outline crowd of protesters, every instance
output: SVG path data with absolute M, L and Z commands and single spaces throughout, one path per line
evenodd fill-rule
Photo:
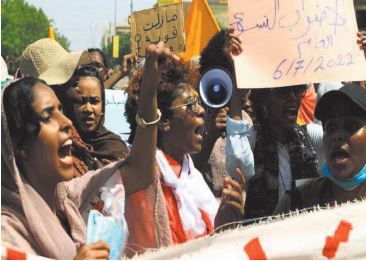
M 190 241 L 251 220 L 295 210 L 346 202 L 366 197 L 366 90 L 363 82 L 339 84 L 327 83 L 336 90 L 324 91 L 324 84 L 305 83 L 293 86 L 247 90 L 241 90 L 236 85 L 233 57 L 243 52 L 241 43 L 233 28 L 219 32 L 213 37 L 201 54 L 199 72 L 189 68 L 161 42 L 147 47 L 143 64 L 132 54 L 124 56 L 122 70 L 111 71 L 101 50 L 93 49 L 77 52 L 67 52 L 53 39 L 41 39 L 27 46 L 20 59 L 20 78 L 13 80 L 7 78 L 2 91 L 2 112 L 1 217 L 2 243 L 28 253 L 55 259 L 108 259 L 112 247 L 103 241 L 87 243 L 87 225 L 89 212 L 95 208 L 106 216 L 102 194 L 122 187 L 124 216 L 128 229 L 127 242 L 119 256 L 128 257 L 150 250 Z M 217 65 L 231 73 L 234 92 L 227 107 L 215 109 L 201 103 L 197 88 L 199 75 Z M 130 76 L 124 113 L 131 130 L 129 138 L 126 142 L 105 127 L 105 88 L 111 88 L 126 75 Z M 298 125 L 298 112 L 310 90 L 316 95 L 315 89 L 322 95 L 314 109 L 317 123 Z M 366 37 L 359 34 L 358 45 L 365 50 Z

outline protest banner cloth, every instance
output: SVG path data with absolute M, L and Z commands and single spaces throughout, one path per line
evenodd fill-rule
M 229 0 L 228 4 L 230 25 L 236 29 L 236 33 L 242 41 L 243 53 L 234 58 L 238 88 L 259 88 L 287 86 L 312 82 L 355 81 L 366 80 L 366 60 L 364 54 L 357 44 L 357 28 L 353 0 L 259 0 L 253 1 Z
M 30 254 L 22 251 L 10 246 L 6 246 L 2 245 L 1 248 L 1 260 L 53 260 L 51 259 L 41 256 Z
M 259 260 L 272 259 L 289 260 L 359 259 L 366 259 L 366 201 L 346 204 L 327 209 L 314 209 L 306 213 L 294 212 L 288 217 L 283 219 L 279 218 L 260 223 L 228 230 L 212 236 L 209 235 L 186 243 L 159 250 L 154 252 L 149 252 L 137 258 L 144 260 L 190 259 L 197 260 Z
M 129 19 L 131 27 L 131 40 L 132 52 L 137 54 L 140 58 L 145 56 L 145 47 L 151 44 L 157 44 L 161 41 L 163 41 L 166 47 L 175 53 L 181 52 L 185 50 L 184 18 L 182 4 L 175 4 L 166 6 L 154 8 L 136 12 L 135 11 Z

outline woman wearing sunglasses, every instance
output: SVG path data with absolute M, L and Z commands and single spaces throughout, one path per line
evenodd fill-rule
M 245 218 L 257 218 L 271 215 L 280 198 L 286 193 L 292 193 L 297 185 L 301 184 L 304 179 L 314 178 L 318 176 L 321 163 L 318 158 L 321 148 L 322 130 L 320 125 L 311 124 L 303 127 L 296 124 L 299 106 L 306 90 L 307 84 L 277 88 L 266 88 L 252 90 L 250 99 L 252 103 L 255 119 L 255 125 L 250 128 L 246 121 L 241 119 L 241 98 L 239 90 L 235 88 L 230 108 L 230 116 L 227 121 L 227 132 L 228 136 L 226 145 L 227 159 L 227 167 L 228 171 L 239 165 L 249 177 L 245 207 Z M 239 38 L 234 36 L 234 30 L 230 29 L 225 50 L 232 62 L 232 55 L 237 55 L 242 51 Z
M 243 211 L 242 184 L 230 179 L 226 180 L 223 199 L 220 206 L 204 180 L 201 173 L 194 167 L 190 154 L 200 152 L 203 143 L 202 132 L 204 110 L 201 106 L 198 94 L 193 88 L 187 69 L 161 42 L 158 46 L 149 46 L 147 50 L 145 67 L 137 71 L 128 90 L 128 99 L 126 105 L 126 115 L 131 127 L 131 135 L 128 142 L 144 144 L 144 148 L 138 151 L 132 148 L 130 155 L 126 162 L 125 171 L 133 173 L 146 172 L 147 188 L 126 198 L 126 219 L 129 225 L 130 236 L 128 248 L 140 252 L 148 248 L 155 248 L 185 242 L 211 233 L 215 227 L 231 221 L 241 219 Z M 134 209 L 141 201 L 145 205 L 144 212 Z M 133 138 L 142 131 L 146 134 L 138 141 Z M 126 174 L 126 176 L 133 177 L 133 174 Z M 241 173 L 237 174 L 242 177 Z

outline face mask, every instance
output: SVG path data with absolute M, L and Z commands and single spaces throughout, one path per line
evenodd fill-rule
M 327 177 L 338 186 L 343 189 L 349 191 L 353 190 L 365 181 L 366 181 L 366 163 L 364 166 L 355 176 L 349 179 L 340 181 L 341 180 L 336 179 L 331 172 L 327 164 L 325 164 L 322 169 L 323 174 Z

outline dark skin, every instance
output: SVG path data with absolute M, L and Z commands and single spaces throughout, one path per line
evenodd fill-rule
M 332 115 L 323 124 L 324 131 L 323 144 L 323 150 L 329 167 L 334 177 L 340 180 L 345 180 L 354 176 L 366 163 L 366 113 L 363 115 L 355 115 L 351 105 L 346 103 L 342 103 L 333 109 Z
M 237 226 L 235 223 L 240 221 L 243 219 L 244 213 L 245 196 L 243 196 L 244 186 L 244 176 L 237 167 L 236 172 L 238 182 L 234 180 L 230 177 L 226 177 L 224 180 L 222 195 L 221 203 L 219 209 L 215 218 L 215 228 L 219 231 L 226 229 L 233 228 Z M 225 225 L 228 223 L 233 223 L 235 224 L 229 225 Z
M 128 188 L 126 185 L 126 194 L 129 195 L 140 190 L 145 189 L 152 183 L 157 175 L 155 165 L 155 155 L 157 144 L 157 124 L 144 128 L 139 125 L 137 126 L 135 138 L 130 153 L 121 169 L 121 173 L 123 173 L 123 181 L 129 183 Z M 146 49 L 146 57 L 144 71 L 144 76 L 141 84 L 140 91 L 138 114 L 147 122 L 155 121 L 158 118 L 157 113 L 157 89 L 160 79 L 162 69 L 164 65 L 162 61 L 168 57 L 172 58 L 174 60 L 180 60 L 177 56 L 171 53 L 169 49 L 165 48 L 163 42 L 161 42 L 157 45 L 149 45 Z M 140 163 L 144 161 L 144 165 Z
M 99 75 L 98 73 L 99 78 L 104 80 L 107 77 L 108 69 L 104 63 L 102 55 L 99 52 L 95 51 L 94 51 L 89 53 L 92 59 L 93 63 L 93 65 L 98 69 Z
M 203 119 L 205 111 L 202 106 L 196 104 L 194 110 L 189 110 L 186 106 L 175 108 L 171 117 L 165 122 L 160 123 L 161 137 L 159 142 L 159 146 L 164 152 L 168 154 L 178 162 L 182 162 L 183 158 L 186 153 L 195 153 L 201 150 L 203 138 L 201 134 L 196 132 L 196 129 L 204 124 Z M 184 87 L 183 93 L 171 104 L 174 106 L 187 103 L 187 97 L 197 97 L 198 95 L 189 84 Z
M 63 181 L 71 180 L 74 176 L 73 164 L 70 150 L 68 155 L 59 152 L 61 146 L 71 141 L 71 129 L 72 123 L 63 113 L 61 105 L 51 88 L 42 83 L 38 83 L 33 88 L 34 99 L 32 104 L 34 111 L 41 117 L 40 130 L 37 136 L 31 139 L 29 149 L 24 153 L 16 156 L 23 158 L 22 163 L 23 174 L 27 179 L 29 183 L 40 195 L 55 214 L 61 226 L 62 224 L 56 214 L 56 196 L 55 192 L 57 184 Z M 108 259 L 110 248 L 105 242 L 99 241 L 94 243 L 81 246 L 74 259 Z M 27 126 L 31 129 L 35 126 Z
M 324 136 L 323 137 L 323 150 L 329 167 L 334 177 L 339 180 L 344 180 L 349 179 L 356 175 L 364 166 L 366 162 L 366 112 L 355 113 L 355 108 L 350 102 L 346 103 L 338 103 L 336 107 L 333 108 L 332 113 L 329 118 L 323 121 Z M 332 184 L 333 195 L 335 195 L 337 201 L 343 202 L 348 200 L 352 200 L 366 196 L 366 181 L 353 190 L 349 191 L 344 190 L 334 184 Z
M 218 110 L 208 112 L 206 117 L 205 132 L 201 151 L 192 155 L 191 155 L 194 162 L 196 168 L 202 172 L 206 166 L 216 141 L 225 130 L 226 128 L 226 118 L 229 111 L 229 107 L 225 107 Z
M 104 86 L 107 90 L 108 89 L 112 88 L 119 80 L 128 75 L 129 75 L 132 69 L 135 65 L 137 61 L 137 56 L 131 53 L 131 54 L 124 55 L 122 59 L 122 69 L 120 70 L 121 69 L 114 70 L 112 74 L 104 81 Z M 106 76 L 107 72 L 107 69 L 104 69 L 104 73 Z
M 287 143 L 287 135 L 288 131 L 292 130 L 296 125 L 297 116 L 303 94 L 305 93 L 305 86 L 301 86 L 295 87 L 285 87 L 274 89 L 266 94 L 263 105 L 269 113 L 265 116 L 269 126 L 271 127 L 271 131 L 275 136 L 278 141 L 284 144 Z M 291 91 L 296 87 L 298 91 Z
M 101 88 L 100 83 L 98 79 L 93 77 L 81 77 L 78 82 L 78 86 L 74 89 L 86 100 L 83 102 L 74 104 L 73 108 L 77 123 L 82 132 L 88 133 L 92 133 L 97 127 L 103 114 L 102 109 L 102 99 Z
M 204 112 L 203 108 L 199 105 L 191 110 L 185 105 L 180 107 L 179 105 L 185 104 L 189 96 L 198 96 L 189 84 L 183 88 L 182 94 L 173 102 L 172 106 L 179 106 L 173 110 L 173 115 L 166 121 L 144 128 L 138 125 L 133 145 L 129 155 L 121 169 L 123 176 L 124 183 L 128 182 L 129 186 L 125 186 L 127 195 L 148 187 L 157 175 L 156 171 L 155 158 L 157 143 L 157 130 L 159 126 L 161 133 L 161 139 L 158 144 L 164 152 L 168 154 L 181 164 L 184 154 L 188 153 L 197 152 L 201 149 L 202 139 L 195 131 L 199 125 L 203 124 L 202 116 Z M 145 121 L 150 122 L 157 119 L 157 88 L 160 81 L 161 71 L 164 65 L 164 59 L 168 57 L 175 60 L 180 59 L 168 49 L 164 47 L 164 43 L 162 41 L 157 45 L 149 45 L 146 49 L 146 57 L 143 80 L 140 88 L 139 107 L 138 112 Z M 239 190 L 243 187 L 237 182 L 230 179 L 225 186 L 228 189 L 222 194 L 226 195 L 230 194 L 231 197 L 226 196 L 221 203 L 224 208 L 219 208 L 224 210 L 239 207 L 238 211 L 231 211 L 235 214 L 240 213 L 236 219 L 242 218 L 243 202 L 242 197 L 240 193 L 234 193 L 235 190 Z M 229 221 L 227 216 L 218 214 L 216 218 L 215 224 L 220 225 L 234 220 L 231 215 Z M 239 204 L 231 204 L 235 202 L 239 202 Z M 143 160 L 144 164 L 140 164 Z

